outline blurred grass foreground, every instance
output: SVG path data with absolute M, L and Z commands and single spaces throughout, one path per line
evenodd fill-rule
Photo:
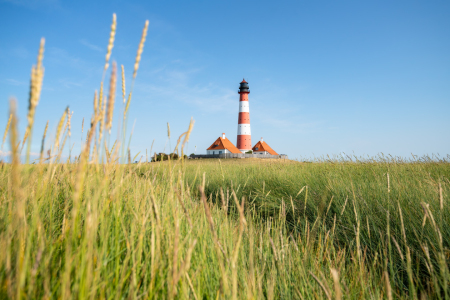
M 19 140 L 15 101 L 11 102 L 10 116 L 3 140 L 9 135 L 10 163 L 0 163 L 0 298 L 57 299 L 175 299 L 450 299 L 450 195 L 450 167 L 448 159 L 413 159 L 409 161 L 384 157 L 363 160 L 335 159 L 300 162 L 277 160 L 184 160 L 183 147 L 193 127 L 193 120 L 178 140 L 175 151 L 181 148 L 180 159 L 159 162 L 131 164 L 131 155 L 126 144 L 126 118 L 148 26 L 146 22 L 138 48 L 131 89 L 127 98 L 122 65 L 123 124 L 120 141 L 109 144 L 117 76 L 116 63 L 112 65 L 108 92 L 104 91 L 103 83 L 115 37 L 116 19 L 114 15 L 103 78 L 94 99 L 94 111 L 89 124 L 83 149 L 78 156 L 63 162 L 61 154 L 71 130 L 69 109 L 63 112 L 52 147 L 44 152 L 45 130 L 40 157 L 35 164 L 28 164 L 34 116 L 39 99 L 44 73 L 43 64 L 44 43 L 42 39 L 37 65 L 32 68 L 27 131 Z M 19 157 L 26 143 L 26 164 L 21 164 Z M 119 157 L 127 157 L 128 163 L 119 163 Z

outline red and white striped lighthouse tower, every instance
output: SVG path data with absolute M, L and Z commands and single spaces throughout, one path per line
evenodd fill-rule
M 248 95 L 250 92 L 248 83 L 244 79 L 240 84 L 239 92 L 240 96 L 239 107 L 238 130 L 237 137 L 237 142 L 236 146 L 240 151 L 244 153 L 248 151 L 252 150 L 251 137 L 250 121 L 249 106 Z

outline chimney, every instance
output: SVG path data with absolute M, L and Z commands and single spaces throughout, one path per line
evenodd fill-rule
M 225 134 L 226 133 L 222 133 L 222 138 L 225 139 L 226 139 Z
M 263 137 L 261 137 L 261 142 L 263 142 Z

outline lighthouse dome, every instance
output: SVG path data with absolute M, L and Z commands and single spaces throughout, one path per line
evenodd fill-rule
M 245 79 L 240 83 L 239 92 L 249 92 L 249 87 L 248 82 L 245 81 Z

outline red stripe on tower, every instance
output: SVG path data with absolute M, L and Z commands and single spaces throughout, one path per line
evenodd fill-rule
M 252 149 L 251 142 L 250 117 L 249 110 L 249 106 L 248 95 L 250 92 L 248 83 L 244 79 L 240 84 L 239 92 L 240 96 L 239 107 L 238 128 L 237 139 L 237 143 L 236 145 L 239 150 L 244 153 Z

